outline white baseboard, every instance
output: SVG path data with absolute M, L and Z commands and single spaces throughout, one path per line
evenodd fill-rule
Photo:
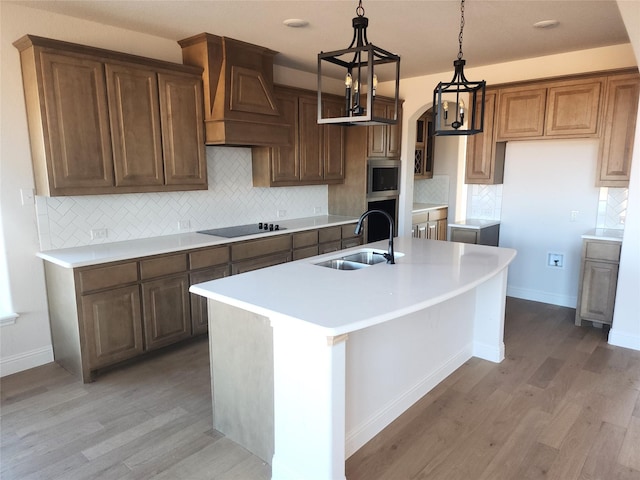
M 507 296 L 528 300 L 571 308 L 576 308 L 577 302 L 577 296 L 562 295 L 550 292 L 514 287 L 507 285 Z
M 6 357 L 0 358 L 0 378 L 5 376 L 49 363 L 54 361 L 54 358 L 52 346 L 48 346 L 37 349 Z
M 360 425 L 346 433 L 345 448 L 345 458 L 349 457 L 394 420 L 472 357 L 472 345 L 470 344 L 443 363 L 441 367 L 420 381 L 412 388 L 383 407 L 375 414 Z
M 626 333 L 614 328 L 609 331 L 608 340 L 609 344 L 617 346 L 631 349 L 640 351 L 640 336 Z

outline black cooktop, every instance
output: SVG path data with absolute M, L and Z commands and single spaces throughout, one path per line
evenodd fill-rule
M 200 231 L 196 232 L 199 233 L 229 238 L 238 237 L 240 236 L 251 235 L 273 231 L 286 230 L 277 224 L 259 222 L 261 223 L 227 227 Z

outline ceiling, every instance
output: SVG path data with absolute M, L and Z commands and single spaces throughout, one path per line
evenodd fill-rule
M 20 0 L 13 3 L 145 33 L 175 41 L 203 32 L 226 36 L 267 47 L 280 53 L 274 61 L 278 64 L 312 72 L 317 71 L 317 54 L 321 51 L 339 50 L 348 47 L 353 35 L 351 23 L 358 2 L 354 0 L 172 0 Z M 615 0 L 471 0 L 465 3 L 465 19 L 463 51 L 468 68 L 589 48 L 628 43 L 628 37 Z M 372 44 L 401 56 L 401 77 L 405 78 L 449 71 L 458 52 L 458 37 L 460 26 L 460 1 L 453 0 L 363 0 L 362 4 L 369 19 L 368 38 Z M 289 28 L 282 22 L 290 17 L 309 21 L 305 28 Z M 534 28 L 533 23 L 544 20 L 558 20 L 558 26 L 545 29 Z M 637 2 L 640 9 L 640 0 L 622 0 Z

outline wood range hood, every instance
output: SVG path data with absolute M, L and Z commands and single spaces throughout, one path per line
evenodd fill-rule
M 177 42 L 182 48 L 183 64 L 198 66 L 203 68 L 203 78 L 205 113 L 205 144 L 210 145 L 253 146 L 275 146 L 287 144 L 290 126 L 285 122 L 278 109 L 273 89 L 273 59 L 278 52 L 262 47 L 230 38 L 206 33 L 202 33 Z

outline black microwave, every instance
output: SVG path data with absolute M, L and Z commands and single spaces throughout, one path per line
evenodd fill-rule
M 367 173 L 367 197 L 390 197 L 399 195 L 399 188 L 401 164 L 400 160 L 376 159 L 369 159 Z

